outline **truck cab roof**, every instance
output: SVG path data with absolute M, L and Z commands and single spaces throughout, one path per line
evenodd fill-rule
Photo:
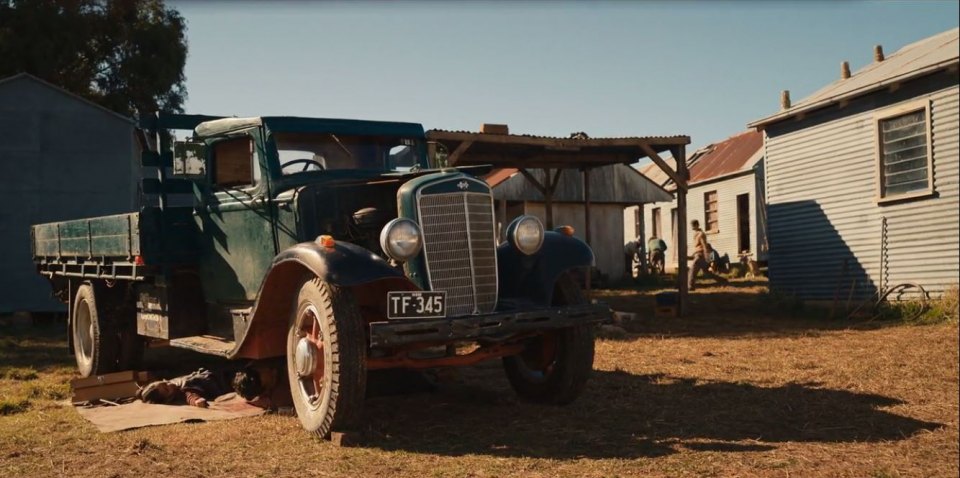
M 315 118 L 284 116 L 261 116 L 263 117 L 229 118 L 221 118 L 203 122 L 197 125 L 195 129 L 195 134 L 202 138 L 219 136 L 254 127 L 265 126 L 267 130 L 275 132 L 321 132 L 335 134 L 350 135 L 391 136 L 411 138 L 425 138 L 423 126 L 417 123 L 371 121 L 347 119 Z

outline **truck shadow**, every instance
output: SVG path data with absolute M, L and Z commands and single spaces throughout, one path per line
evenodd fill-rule
M 374 398 L 367 401 L 367 445 L 383 449 L 456 456 L 478 454 L 508 457 L 569 458 L 629 458 L 666 456 L 683 448 L 702 451 L 762 451 L 775 449 L 778 442 L 871 442 L 906 439 L 922 431 L 936 429 L 944 425 L 901 416 L 882 409 L 903 402 L 879 395 L 818 388 L 816 384 L 793 383 L 770 388 L 742 383 L 697 380 L 659 375 L 635 375 L 624 372 L 595 371 L 586 392 L 573 404 L 563 407 L 534 405 L 516 401 L 498 367 L 472 369 L 469 376 L 455 383 L 441 384 L 434 393 Z

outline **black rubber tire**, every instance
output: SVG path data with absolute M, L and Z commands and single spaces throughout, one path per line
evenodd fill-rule
M 595 350 L 594 327 L 588 324 L 563 329 L 528 340 L 525 352 L 519 355 L 503 358 L 503 365 L 508 379 L 512 387 L 521 399 L 537 403 L 562 405 L 570 403 L 576 399 L 584 389 L 592 371 Z M 555 306 L 584 304 L 586 301 L 581 292 L 579 287 L 568 274 L 564 274 L 556 283 L 553 302 Z M 529 363 L 541 354 L 542 349 L 549 341 L 553 341 L 555 353 L 551 362 L 545 369 L 538 369 Z
M 287 371 L 293 400 L 297 415 L 304 429 L 325 439 L 333 431 L 355 430 L 362 417 L 367 380 L 366 361 L 366 341 L 361 314 L 355 300 L 348 290 L 337 288 L 317 278 L 311 278 L 303 283 L 297 298 L 296 307 L 290 317 L 287 339 Z M 309 397 L 305 392 L 295 366 L 294 354 L 300 337 L 301 324 L 311 306 L 315 310 L 324 346 L 324 384 L 318 406 L 311 406 Z
M 81 377 L 89 377 L 117 371 L 118 365 L 120 342 L 119 332 L 115 323 L 103 314 L 98 306 L 94 285 L 86 283 L 79 286 L 73 304 L 71 322 L 71 332 L 73 336 L 74 354 Z

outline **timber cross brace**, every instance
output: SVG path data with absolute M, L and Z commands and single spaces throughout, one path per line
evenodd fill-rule
M 431 130 L 426 133 L 429 141 L 441 143 L 452 151 L 446 159 L 449 166 L 469 166 L 488 165 L 494 168 L 515 169 L 544 197 L 545 228 L 554 228 L 553 208 L 554 198 L 563 169 L 579 170 L 582 180 L 586 243 L 592 242 L 591 215 L 590 171 L 595 168 L 617 164 L 632 165 L 645 157 L 650 159 L 676 186 L 677 222 L 677 252 L 678 256 L 677 287 L 679 293 L 678 314 L 685 314 L 688 294 L 687 285 L 688 265 L 685 259 L 688 255 L 686 206 L 689 174 L 685 150 L 690 141 L 689 136 L 670 136 L 611 138 L 589 138 L 584 135 L 567 138 L 457 131 Z M 659 155 L 668 151 L 675 160 L 675 168 Z M 542 176 L 534 173 L 534 169 L 543 170 Z M 586 275 L 588 288 L 590 274 Z

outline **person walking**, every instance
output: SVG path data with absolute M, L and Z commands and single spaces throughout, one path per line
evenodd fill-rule
M 699 220 L 692 220 L 691 224 L 694 234 L 694 253 L 692 257 L 692 263 L 689 274 L 688 285 L 688 290 L 694 290 L 697 276 L 702 271 L 705 277 L 715 280 L 722 285 L 726 285 L 728 281 L 709 270 L 709 265 L 707 258 L 713 251 L 706 239 L 706 234 L 700 227 Z

